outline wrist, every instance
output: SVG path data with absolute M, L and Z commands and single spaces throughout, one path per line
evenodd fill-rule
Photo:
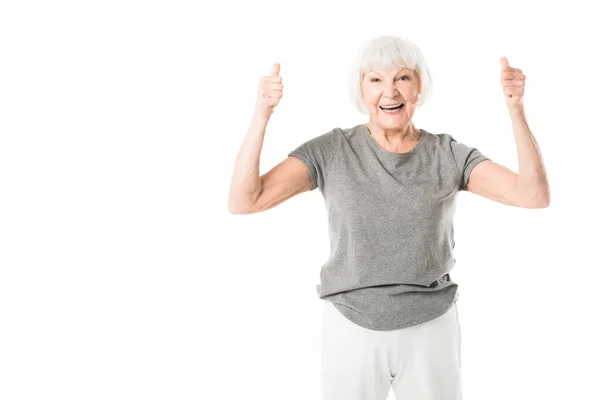
M 510 115 L 513 116 L 523 116 L 525 112 L 523 107 L 519 107 L 515 108 L 509 108 L 508 110 Z
M 263 124 L 267 124 L 269 121 L 270 117 L 258 111 L 256 111 L 253 115 L 252 120 L 254 123 Z

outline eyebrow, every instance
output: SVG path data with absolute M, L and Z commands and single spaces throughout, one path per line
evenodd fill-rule
M 404 68 L 400 69 L 397 73 L 401 73 L 403 71 L 410 71 L 410 69 L 408 68 Z M 375 74 L 382 75 L 378 72 L 374 71 L 370 71 L 367 73 L 371 74 Z

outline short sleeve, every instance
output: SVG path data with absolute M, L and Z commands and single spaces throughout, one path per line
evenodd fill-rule
M 450 147 L 457 166 L 460 179 L 459 190 L 461 191 L 465 191 L 472 170 L 477 164 L 485 160 L 492 160 L 481 153 L 477 148 L 468 146 L 467 145 L 457 141 L 450 135 Z
M 324 185 L 327 171 L 331 164 L 335 153 L 335 129 L 329 132 L 313 138 L 301 144 L 287 155 L 300 159 L 304 163 L 308 170 L 312 184 L 311 191 Z

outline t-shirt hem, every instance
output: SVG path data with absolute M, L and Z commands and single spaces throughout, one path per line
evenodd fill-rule
M 390 320 L 388 316 L 398 312 L 395 310 L 391 310 L 373 314 L 371 318 L 350 306 L 332 301 L 331 302 L 346 318 L 355 324 L 367 329 L 379 331 L 385 331 L 402 329 L 428 322 L 445 314 L 454 304 L 458 298 L 458 286 L 454 286 L 455 290 L 448 293 L 452 293 L 432 303 L 432 307 L 413 311 L 408 317 L 401 320 L 389 323 L 378 322 L 378 320 Z

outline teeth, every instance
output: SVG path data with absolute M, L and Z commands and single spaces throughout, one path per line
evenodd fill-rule
M 379 106 L 382 108 L 394 108 L 399 106 L 403 103 L 399 103 L 401 104 L 398 104 L 390 106 L 389 105 L 387 106 Z

